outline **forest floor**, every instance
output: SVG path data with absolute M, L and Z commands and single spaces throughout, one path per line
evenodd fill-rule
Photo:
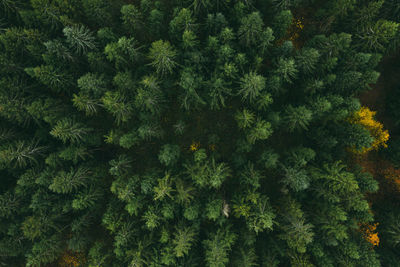
M 376 119 L 384 124 L 384 128 L 388 130 L 391 138 L 395 138 L 399 133 L 398 127 L 394 123 L 386 108 L 388 98 L 393 97 L 393 90 L 398 86 L 400 86 L 398 78 L 400 74 L 400 51 L 393 56 L 387 57 L 383 59 L 379 66 L 379 71 L 381 75 L 377 83 L 371 86 L 372 89 L 360 95 L 359 98 L 362 105 L 369 107 L 372 111 L 376 111 Z M 373 195 L 369 194 L 367 197 L 370 204 L 378 202 L 393 194 L 397 190 L 398 186 L 394 186 L 393 182 L 398 183 L 399 179 L 394 179 L 400 175 L 400 170 L 396 169 L 390 161 L 384 158 L 384 154 L 379 151 L 372 151 L 366 154 L 356 156 L 352 159 L 363 168 L 363 170 L 372 174 L 375 180 L 379 181 L 379 191 Z
M 400 59 L 400 50 L 396 55 L 384 58 L 380 64 L 379 69 L 381 75 L 377 83 L 371 86 L 372 89 L 363 93 L 359 97 L 362 105 L 368 107 L 372 110 L 377 112 L 377 119 L 383 123 L 385 127 L 389 132 L 394 131 L 395 127 L 390 117 L 385 115 L 386 111 L 386 102 L 388 96 L 389 98 L 394 87 L 399 85 L 398 77 L 400 74 L 400 67 L 398 63 L 397 63 Z

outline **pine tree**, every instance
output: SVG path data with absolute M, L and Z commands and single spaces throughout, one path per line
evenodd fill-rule
M 149 59 L 153 62 L 149 63 L 155 68 L 156 72 L 162 75 L 170 74 L 177 64 L 175 60 L 177 55 L 175 50 L 168 41 L 158 40 L 160 41 L 153 42 L 149 51 Z
M 250 144 L 254 144 L 257 140 L 264 140 L 268 138 L 272 133 L 272 127 L 270 123 L 263 120 L 258 120 L 255 124 L 253 128 L 251 129 L 250 130 L 247 136 L 247 140 L 248 140 Z
M 103 93 L 107 90 L 107 84 L 103 76 L 99 76 L 95 74 L 89 73 L 88 73 L 77 80 L 78 86 L 80 88 L 80 92 L 87 95 L 92 95 L 96 98 L 97 98 L 101 97 Z
M 156 77 L 149 76 L 151 77 L 145 77 L 142 82 L 145 88 L 138 88 L 135 100 L 135 105 L 140 109 L 149 111 L 155 114 L 160 113 L 163 107 L 163 103 L 165 102 L 164 96 L 162 92 L 159 87 Z
M 229 253 L 233 245 L 236 240 L 236 235 L 232 233 L 227 229 L 223 231 L 218 229 L 217 232 L 211 235 L 209 239 L 203 241 L 203 245 L 205 249 L 205 259 L 208 266 L 212 267 L 216 267 L 225 266 L 229 261 Z
M 259 12 L 254 12 L 241 19 L 241 24 L 238 31 L 238 35 L 242 43 L 247 46 L 255 45 L 259 44 L 260 35 L 261 35 L 263 30 L 264 24 L 262 20 L 261 16 Z
M 242 110 L 244 111 L 237 111 L 236 115 L 235 113 L 235 118 L 238 124 L 239 128 L 243 128 L 242 129 L 250 127 L 253 123 L 255 119 L 255 115 L 252 112 L 245 109 Z
M 239 94 L 241 94 L 243 100 L 247 100 L 251 102 L 255 101 L 259 96 L 261 92 L 265 89 L 265 78 L 253 72 L 248 73 L 250 74 L 245 74 L 245 76 L 241 79 L 240 83 L 240 87 Z
M 29 253 L 27 257 L 27 266 L 37 266 L 43 264 L 51 263 L 53 261 L 58 258 L 61 253 L 63 248 L 62 246 L 62 242 L 59 236 L 54 235 L 46 239 L 43 239 L 33 245 L 32 252 Z
M 82 25 L 79 26 L 67 27 L 63 29 L 63 32 L 66 38 L 66 40 L 73 49 L 75 49 L 76 53 L 81 54 L 86 54 L 88 51 L 96 48 L 95 38 L 92 34 L 89 29 Z
M 140 47 L 134 37 L 128 38 L 124 36 L 120 38 L 117 42 L 108 43 L 104 49 L 106 56 L 109 61 L 115 61 L 115 65 L 117 69 L 126 68 L 133 65 L 135 63 L 141 58 Z
M 201 85 L 202 82 L 201 77 L 196 76 L 191 69 L 184 69 L 181 73 L 181 77 L 179 82 L 179 86 L 183 88 L 183 92 L 181 96 L 181 104 L 186 110 L 190 110 L 192 107 L 197 108 L 201 105 L 205 105 L 206 103 L 197 91 Z
M 288 30 L 293 20 L 293 16 L 290 10 L 285 9 L 281 11 L 275 16 L 273 20 L 272 27 L 274 34 L 275 37 L 279 39 L 285 37 Z M 289 1 L 287 0 L 283 0 L 283 3 L 284 2 Z M 278 1 L 282 1 L 282 0 L 280 0 Z
M 293 79 L 295 79 L 297 75 L 298 71 L 296 67 L 297 67 L 295 62 L 293 59 L 289 59 L 279 58 L 277 64 L 277 68 L 275 72 L 275 74 L 282 78 L 285 81 L 289 83 L 292 83 Z
M 179 146 L 175 145 L 170 145 L 168 144 L 163 146 L 159 154 L 159 161 L 167 166 L 174 165 L 177 161 L 180 155 L 180 150 Z
M 143 16 L 140 11 L 136 6 L 132 5 L 123 5 L 121 9 L 122 19 L 126 28 L 129 29 L 127 30 L 132 29 L 137 32 L 140 32 L 144 26 L 143 21 L 144 20 Z
M 50 132 L 51 135 L 59 139 L 64 143 L 68 141 L 72 143 L 78 143 L 83 141 L 85 137 L 91 130 L 90 128 L 86 128 L 83 124 L 76 122 L 73 119 L 69 118 L 65 118 L 57 123 L 54 127 Z
M 32 164 L 38 164 L 38 157 L 42 155 L 46 148 L 38 145 L 40 144 L 36 141 L 27 142 L 25 141 L 18 141 L 15 143 L 10 145 L 3 150 L 0 151 L 0 163 L 13 166 L 22 168 Z
M 285 122 L 287 126 L 289 131 L 293 132 L 293 131 L 298 129 L 307 130 L 309 124 L 312 119 L 313 114 L 310 110 L 303 106 L 295 107 L 294 107 L 290 105 L 286 108 L 285 113 Z
M 99 99 L 95 99 L 91 97 L 84 94 L 77 94 L 79 95 L 74 94 L 72 100 L 74 105 L 79 111 L 83 111 L 88 116 L 94 115 L 94 114 L 98 113 L 99 109 L 102 105 L 100 100 Z
M 182 9 L 176 11 L 174 15 L 174 16 L 169 23 L 169 28 L 170 36 L 171 36 L 179 40 L 185 30 L 194 30 L 194 29 L 196 25 L 194 17 L 193 19 L 193 14 L 191 10 L 186 8 L 182 8 Z
M 174 197 L 170 194 L 175 190 L 171 188 L 173 187 L 172 186 L 171 175 L 168 173 L 166 173 L 164 177 L 159 179 L 158 180 L 158 186 L 154 187 L 154 200 L 162 200 L 166 197 L 172 198 Z
M 101 99 L 106 110 L 112 114 L 115 118 L 117 124 L 122 124 L 120 123 L 126 122 L 130 119 L 132 115 L 133 109 L 132 105 L 128 103 L 127 102 L 123 94 L 119 92 L 115 92 L 107 91 L 103 97 Z
M 98 201 L 101 197 L 101 192 L 97 189 L 96 189 L 92 186 L 91 186 L 78 194 L 72 203 L 72 207 L 77 210 L 87 209 L 91 207 L 95 206 L 97 200 Z
M 320 55 L 318 51 L 318 50 L 311 48 L 303 48 L 298 54 L 295 59 L 296 59 L 296 64 L 299 70 L 305 73 L 312 73 L 315 69 L 316 65 L 318 62 Z
M 233 95 L 232 94 L 231 90 L 227 83 L 224 79 L 220 78 L 215 78 L 209 82 L 210 86 L 209 97 L 211 98 L 210 105 L 211 109 L 215 109 L 218 110 L 218 109 L 226 107 L 226 102 L 229 96 Z
M 180 226 L 182 227 L 177 227 L 174 235 L 174 239 L 172 241 L 174 248 L 175 256 L 178 257 L 182 257 L 185 255 L 187 255 L 192 245 L 193 242 L 194 244 L 196 234 L 195 230 L 191 227 L 184 227 Z
M 25 71 L 27 74 L 34 78 L 37 78 L 41 83 L 45 85 L 50 89 L 56 92 L 66 91 L 68 85 L 69 87 L 72 83 L 69 75 L 61 72 L 50 65 L 42 65 L 34 68 L 26 68 Z
M 91 171 L 84 167 L 79 167 L 76 169 L 71 168 L 69 172 L 63 171 L 58 172 L 52 183 L 50 184 L 49 189 L 55 192 L 60 193 L 69 193 L 78 189 L 79 187 L 86 186 L 88 182 L 91 177 Z

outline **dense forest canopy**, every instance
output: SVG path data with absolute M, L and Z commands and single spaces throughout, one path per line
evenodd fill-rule
M 357 267 L 400 266 L 400 75 L 400 2 L 396 0 L 25 0 L 0 0 L 0 266 L 131 266 L 232 266 Z

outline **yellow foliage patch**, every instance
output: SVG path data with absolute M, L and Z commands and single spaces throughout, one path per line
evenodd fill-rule
M 387 142 L 389 139 L 389 134 L 388 130 L 383 130 L 383 124 L 375 120 L 374 117 L 377 113 L 375 111 L 371 111 L 368 107 L 361 107 L 361 109 L 352 116 L 349 120 L 350 122 L 355 124 L 359 124 L 365 127 L 370 133 L 374 139 L 374 141 L 370 148 L 366 148 L 362 149 L 362 151 L 357 153 L 365 153 L 372 150 L 376 150 L 382 147 L 387 148 Z M 357 151 L 351 150 L 355 153 Z
M 285 41 L 289 40 L 292 41 L 293 44 L 296 49 L 300 49 L 301 48 L 301 44 L 298 39 L 300 38 L 300 34 L 301 32 L 304 28 L 305 27 L 303 21 L 304 21 L 304 17 L 300 17 L 302 18 L 293 18 L 292 23 L 288 29 L 287 28 L 286 36 L 278 40 L 277 39 L 277 44 L 280 45 L 282 45 Z
M 192 151 L 195 151 L 199 149 L 200 145 L 200 143 L 198 142 L 193 141 L 192 144 L 191 144 L 189 149 Z
M 300 44 L 297 42 L 296 42 L 298 38 L 299 40 L 300 34 L 300 32 L 304 29 L 304 25 L 303 22 L 304 18 L 302 17 L 300 18 L 293 18 L 292 24 L 288 32 L 289 36 L 289 40 L 291 40 L 296 48 L 300 49 Z
M 374 224 L 361 224 L 360 226 L 360 230 L 365 240 L 372 244 L 374 246 L 378 246 L 380 241 L 379 237 L 377 232 L 375 232 L 377 227 L 379 224 L 380 223 L 376 223 Z

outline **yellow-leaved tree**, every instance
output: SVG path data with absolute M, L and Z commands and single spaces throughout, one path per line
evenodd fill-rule
M 375 120 L 376 111 L 371 111 L 368 107 L 361 107 L 360 110 L 353 114 L 349 119 L 350 123 L 359 124 L 366 128 L 370 133 L 374 140 L 370 148 L 363 148 L 360 152 L 353 150 L 352 151 L 356 153 L 360 153 L 362 154 L 368 152 L 372 150 L 376 150 L 382 147 L 386 148 L 388 144 L 386 144 L 389 139 L 389 134 L 388 130 L 384 130 L 383 125 L 381 122 Z
M 372 224 L 359 224 L 360 230 L 365 240 L 374 246 L 378 246 L 380 241 L 378 234 L 376 231 L 376 229 L 379 224 L 380 223 L 376 223 Z

